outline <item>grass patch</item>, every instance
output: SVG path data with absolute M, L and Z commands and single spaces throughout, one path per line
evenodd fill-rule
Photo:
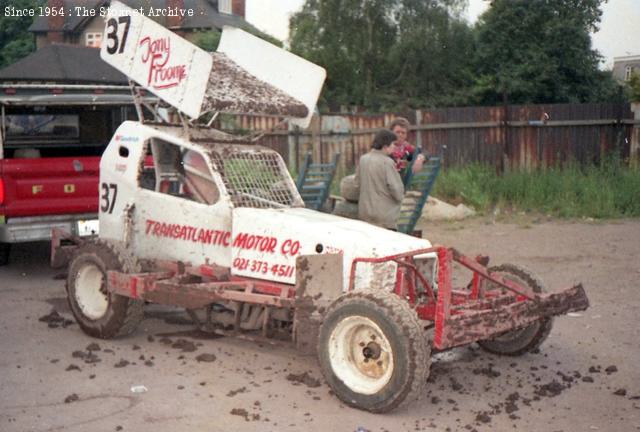
M 462 202 L 485 214 L 497 208 L 508 210 L 543 213 L 562 218 L 586 217 L 599 218 L 640 217 L 640 169 L 626 168 L 619 160 L 610 159 L 597 166 L 580 167 L 575 164 L 563 169 L 553 168 L 528 172 L 512 172 L 498 177 L 493 167 L 479 165 L 443 170 L 436 181 L 432 195 L 455 204 Z

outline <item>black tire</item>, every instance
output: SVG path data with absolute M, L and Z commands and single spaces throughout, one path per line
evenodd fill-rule
M 90 336 L 103 339 L 109 339 L 126 335 L 134 331 L 143 318 L 143 308 L 144 302 L 115 294 L 109 293 L 106 287 L 106 271 L 113 270 L 131 273 L 140 272 L 140 264 L 124 250 L 113 243 L 99 240 L 87 243 L 79 248 L 71 262 L 69 268 L 66 287 L 68 300 L 71 310 L 81 329 Z
M 318 353 L 320 366 L 325 379 L 338 398 L 348 405 L 371 412 L 380 413 L 389 411 L 403 404 L 407 404 L 423 395 L 430 369 L 430 343 L 422 323 L 407 302 L 392 293 L 368 290 L 343 294 L 329 307 L 322 323 L 318 341 Z
M 478 343 L 484 350 L 496 354 L 510 356 L 518 356 L 534 350 L 540 347 L 550 334 L 553 324 L 553 318 L 549 317 L 540 320 L 526 327 L 510 331 L 499 335 L 491 339 L 480 341 Z M 527 286 L 537 293 L 541 293 L 545 292 L 543 284 L 530 272 L 518 266 L 510 264 L 505 264 L 498 266 L 489 268 L 489 272 L 495 272 L 507 279 L 522 285 Z
M 9 264 L 10 256 L 11 244 L 9 243 L 0 243 L 0 266 L 5 266 Z

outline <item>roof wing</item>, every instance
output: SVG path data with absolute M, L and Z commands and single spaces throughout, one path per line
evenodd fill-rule
M 206 111 L 213 110 L 223 112 L 281 116 L 290 118 L 290 122 L 302 127 L 308 126 L 326 75 L 324 69 L 256 37 L 236 28 L 225 27 L 217 53 L 208 53 L 131 8 L 114 0 L 109 8 L 101 52 L 102 59 L 177 109 L 191 117 L 196 118 Z
M 325 69 L 300 57 L 239 29 L 225 26 L 217 51 L 224 54 L 249 73 L 260 80 L 270 84 L 306 106 L 307 112 L 302 118 L 290 119 L 290 123 L 306 128 L 309 124 L 326 77 Z

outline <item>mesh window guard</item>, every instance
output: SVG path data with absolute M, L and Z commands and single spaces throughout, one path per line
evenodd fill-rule
M 269 208 L 282 208 L 300 205 L 299 196 L 291 179 L 286 167 L 278 153 L 270 151 L 239 151 L 222 155 L 218 153 L 211 153 L 211 159 L 221 176 L 233 203 L 234 207 Z

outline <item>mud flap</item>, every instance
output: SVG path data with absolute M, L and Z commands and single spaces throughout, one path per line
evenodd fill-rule
M 305 255 L 297 257 L 296 264 L 296 304 L 294 318 L 294 328 L 293 335 L 296 348 L 305 355 L 316 355 L 317 339 L 324 314 L 328 306 L 338 297 L 342 294 L 343 282 L 343 256 L 339 254 L 323 254 L 319 255 Z
M 51 236 L 51 245 L 50 264 L 52 268 L 56 269 L 66 267 L 69 263 L 74 253 L 78 247 L 84 244 L 87 240 L 69 233 L 59 228 L 53 228 Z
M 583 285 L 579 284 L 562 292 L 541 295 L 535 300 L 526 300 L 477 311 L 466 311 L 460 314 L 452 315 L 441 321 L 436 317 L 436 334 L 440 333 L 436 339 L 436 349 L 445 349 L 470 343 L 475 341 L 487 339 L 504 332 L 524 327 L 542 318 L 565 314 L 569 312 L 580 311 L 587 309 L 589 304 Z

